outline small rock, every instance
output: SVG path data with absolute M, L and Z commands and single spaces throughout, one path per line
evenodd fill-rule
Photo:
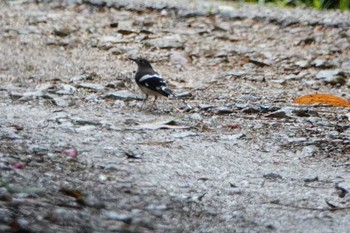
M 260 97 L 258 97 L 254 95 L 250 94 L 246 94 L 239 96 L 238 99 L 248 101 L 258 101 L 262 98 Z
M 291 118 L 288 113 L 282 110 L 281 111 L 277 111 L 270 114 L 266 115 L 266 117 L 274 118 L 283 119 L 287 119 Z
M 125 156 L 129 159 L 141 159 L 143 158 L 143 154 L 137 153 L 139 152 L 135 152 L 128 150 L 124 150 L 126 151 L 123 151 Z
M 214 112 L 219 115 L 230 114 L 234 111 L 230 108 L 226 107 L 219 107 L 215 109 L 214 108 Z
M 197 10 L 183 8 L 181 10 L 180 8 L 177 14 L 178 17 L 183 18 L 190 18 L 200 16 L 205 16 L 209 14 L 208 10 L 202 9 L 195 9 Z
M 323 70 L 325 71 L 321 71 L 316 75 L 316 79 L 321 80 L 325 83 L 333 85 L 342 85 L 346 84 L 347 80 L 346 80 L 347 78 L 345 73 L 339 70 Z
M 77 118 L 73 119 L 72 120 L 73 124 L 78 125 L 84 126 L 87 125 L 100 126 L 103 124 L 100 121 L 96 120 L 88 120 Z
M 93 93 L 94 94 L 91 94 L 87 96 L 84 98 L 86 101 L 95 102 L 99 102 L 98 95 L 97 95 Z
M 325 60 L 319 59 L 315 59 L 312 63 L 312 65 L 318 68 L 330 68 L 334 66 L 329 62 Z
M 304 156 L 313 156 L 317 153 L 318 149 L 318 147 L 314 145 L 309 145 L 311 146 L 305 146 L 302 150 L 301 154 Z
M 274 225 L 270 224 L 269 224 L 265 226 L 269 231 L 275 231 L 276 229 L 276 227 Z
M 108 179 L 108 177 L 106 175 L 102 174 L 101 173 L 98 177 L 98 180 L 102 182 L 109 180 Z
M 46 94 L 42 97 L 52 100 L 52 103 L 56 105 L 56 106 L 65 107 L 69 106 L 69 103 L 63 99 L 57 96 L 49 94 Z
M 321 87 L 320 86 L 316 81 L 312 80 L 303 80 L 303 84 L 306 86 L 311 88 L 312 89 L 317 90 Z
M 307 138 L 303 137 L 298 137 L 294 138 L 288 138 L 288 142 L 291 143 L 298 144 L 302 144 L 306 142 L 307 142 Z
M 344 182 L 340 183 L 337 183 L 335 187 L 339 192 L 340 190 L 339 196 L 342 197 L 343 197 L 349 193 L 350 193 L 350 183 L 348 182 Z
M 191 120 L 199 121 L 203 119 L 203 117 L 198 113 L 193 113 L 190 117 Z
M 301 39 L 298 43 L 297 41 L 296 45 L 309 45 L 316 42 L 316 39 L 313 37 L 307 37 L 303 39 Z
M 267 117 L 283 119 L 287 119 L 291 118 L 296 115 L 298 116 L 309 117 L 318 116 L 318 113 L 314 111 L 310 110 L 304 110 L 296 109 L 292 107 L 285 107 L 272 113 L 268 115 L 265 116 Z M 273 108 L 270 110 L 278 109 L 278 107 L 274 108 Z
M 94 83 L 81 83 L 77 85 L 79 86 L 78 87 L 82 88 L 89 89 L 96 91 L 99 91 L 104 89 L 105 87 L 102 85 Z
M 125 102 L 122 100 L 115 100 L 114 105 L 113 106 L 117 108 L 121 108 L 125 107 Z
M 341 68 L 345 71 L 343 72 L 350 73 L 350 60 L 347 61 L 343 63 L 342 62 Z
M 0 187 L 0 201 L 4 201 L 5 202 L 10 201 L 12 200 L 12 196 L 11 195 L 5 187 Z
M 0 208 L 0 223 L 3 223 L 9 225 L 12 223 L 13 219 L 13 214 L 9 210 L 4 208 Z
M 128 215 L 120 214 L 116 212 L 112 211 L 108 211 L 103 214 L 106 219 L 110 220 L 114 220 L 121 221 L 125 223 L 130 224 L 132 222 L 133 218 L 132 216 Z
M 13 229 L 9 226 L 8 225 L 4 225 L 0 224 L 0 232 L 3 233 L 13 233 Z
M 271 82 L 282 85 L 285 85 L 287 82 L 287 80 L 282 79 L 279 79 L 275 80 L 271 80 Z
M 169 206 L 165 204 L 163 205 L 157 205 L 151 204 L 145 207 L 146 210 L 159 210 L 157 211 L 162 210 L 168 210 L 169 208 Z
M 184 43 L 181 38 L 180 36 L 175 34 L 176 35 L 167 36 L 160 38 L 152 39 L 145 41 L 145 45 L 147 46 L 159 48 L 164 49 L 169 49 L 174 48 L 183 49 L 184 47 Z
M 350 123 L 350 112 L 348 113 L 347 113 L 344 115 L 348 120 Z
M 75 76 L 71 78 L 71 82 L 75 83 L 90 81 L 92 81 L 96 79 L 100 79 L 99 75 L 94 72 L 89 73 L 85 73 L 85 71 L 83 74 L 76 76 Z
M 125 21 L 118 21 L 118 31 L 117 29 L 118 33 L 119 33 L 123 35 L 128 35 L 136 32 L 132 30 L 131 29 L 135 21 L 133 20 L 127 20 Z
M 114 80 L 110 82 L 106 85 L 106 87 L 111 88 L 117 88 L 115 89 L 121 88 L 125 88 L 126 86 L 126 84 L 124 80 Z
M 304 178 L 304 182 L 308 183 L 313 182 L 319 181 L 319 179 L 316 175 L 316 177 L 306 178 Z
M 39 84 L 34 88 L 40 91 L 54 94 L 65 95 L 73 95 L 76 90 L 76 88 L 70 85 L 66 84 L 60 84 L 56 85 L 50 83 L 46 83 L 42 84 Z
M 249 114 L 254 114 L 262 112 L 260 111 L 262 110 L 258 107 L 256 107 L 250 106 L 245 108 L 241 111 L 244 113 Z
M 234 77 L 243 77 L 247 74 L 246 71 L 240 70 L 236 70 L 231 72 L 230 72 L 224 75 L 224 77 L 231 77 L 229 78 Z
M 111 48 L 109 51 L 114 55 L 118 55 L 125 54 L 130 50 L 125 49 L 127 48 L 116 47 L 115 48 Z
M 32 15 L 34 16 L 30 16 L 28 19 L 28 23 L 32 25 L 38 24 L 41 23 L 46 23 L 47 21 L 47 16 L 45 15 Z
M 144 99 L 140 96 L 126 90 L 120 90 L 122 91 L 111 92 L 107 94 L 102 98 L 106 99 L 123 100 L 142 100 Z
M 185 67 L 191 64 L 192 60 L 187 53 L 183 51 L 180 52 L 176 51 L 175 51 L 170 55 L 170 59 L 171 63 L 178 67 Z
M 49 152 L 49 148 L 44 146 L 36 145 L 33 145 L 29 146 L 29 147 L 27 151 L 30 153 L 32 153 L 38 155 L 45 155 Z
M 280 110 L 281 108 L 276 106 L 268 105 L 260 105 L 260 109 L 262 113 L 272 112 Z
M 113 43 L 117 43 L 121 41 L 121 37 L 111 36 L 104 36 L 100 38 L 99 37 L 99 42 L 100 44 Z
M 45 192 L 45 190 L 44 188 L 36 187 L 23 187 L 10 185 L 6 187 L 10 193 L 15 194 L 15 197 L 19 197 L 19 196 L 23 197 L 27 197 L 34 194 L 41 194 Z M 30 179 L 32 178 L 32 174 L 30 173 L 25 173 L 20 175 L 23 175 L 21 176 L 28 178 L 26 179 Z
M 52 92 L 56 91 L 56 86 L 50 83 L 42 83 L 38 85 L 34 88 L 38 91 L 47 92 Z
M 16 218 L 16 224 L 21 231 L 26 232 L 33 232 L 32 229 L 29 228 L 32 226 L 30 222 L 24 218 L 22 217 L 18 217 L 20 218 Z
M 221 141 L 222 140 L 235 141 L 239 139 L 243 139 L 247 136 L 246 135 L 242 133 L 237 133 L 239 134 L 224 135 L 220 136 Z
M 12 92 L 10 93 L 10 97 L 13 99 L 18 99 L 23 101 L 30 100 L 41 97 L 45 94 L 41 91 L 37 91 L 35 92 L 18 93 Z
M 70 223 L 74 222 L 78 222 L 81 221 L 81 217 L 73 210 L 69 210 L 62 208 L 56 208 L 50 212 L 50 219 L 54 221 L 60 222 L 64 222 L 69 221 Z
M 292 81 L 299 80 L 303 78 L 303 76 L 295 75 L 296 74 L 291 74 L 284 77 L 285 82 L 286 81 Z
M 76 92 L 76 88 L 74 86 L 66 84 L 61 84 L 56 86 L 57 90 L 55 92 L 56 94 L 65 95 L 72 95 Z
M 59 26 L 55 26 L 53 32 L 54 35 L 61 37 L 65 37 L 74 32 L 75 31 L 77 30 L 69 26 L 65 25 L 64 26 L 60 25 Z
M 234 103 L 236 104 L 232 104 L 232 107 L 236 109 L 241 110 L 248 107 L 248 104 Z
M 310 62 L 306 60 L 300 60 L 302 61 L 298 61 L 294 64 L 301 68 L 306 68 L 310 67 Z
M 216 107 L 214 105 L 208 104 L 199 104 L 198 106 L 200 110 L 206 110 Z
M 75 127 L 75 132 L 84 134 L 91 135 L 92 135 L 94 131 L 95 132 L 97 127 L 93 125 L 87 125 L 83 126 L 80 127 L 76 128 Z M 85 144 L 90 144 L 94 141 L 96 141 L 96 138 L 94 137 L 84 137 L 84 140 L 81 142 Z
M 265 174 L 262 176 L 266 179 L 274 180 L 279 179 L 283 179 L 281 175 L 274 173 L 267 173 L 269 174 Z
M 318 112 L 308 109 L 294 109 L 296 110 L 292 110 L 292 113 L 299 117 L 319 117 L 319 116 Z
M 86 206 L 95 208 L 100 209 L 105 207 L 105 204 L 100 200 L 92 195 L 88 194 L 84 199 L 82 204 Z
M 17 130 L 15 128 L 9 127 L 7 128 L 0 128 L 0 139 L 2 140 L 7 139 L 14 140 L 18 139 L 22 139 L 22 137 L 21 136 L 17 134 Z

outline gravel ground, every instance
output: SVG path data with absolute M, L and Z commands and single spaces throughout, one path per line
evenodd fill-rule
M 35 233 L 72 232 L 305 232 L 348 232 L 350 228 L 350 108 L 319 105 L 308 106 L 293 104 L 295 98 L 306 94 L 323 93 L 350 99 L 350 14 L 300 9 L 278 9 L 247 5 L 223 5 L 200 1 L 96 1 L 37 1 L 0 1 L 0 232 L 31 232 Z M 128 57 L 145 56 L 168 82 L 171 89 L 191 107 L 176 99 L 160 99 L 155 110 L 140 110 L 143 96 L 134 82 L 136 66 Z

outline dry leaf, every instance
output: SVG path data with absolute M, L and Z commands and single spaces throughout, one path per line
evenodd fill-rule
M 74 198 L 79 202 L 80 202 L 84 200 L 85 196 L 82 192 L 78 190 L 65 188 L 61 188 L 59 191 L 68 196 L 70 196 Z
M 302 96 L 298 98 L 293 101 L 294 103 L 303 104 L 325 104 L 334 106 L 345 107 L 350 107 L 350 101 L 347 100 L 333 95 L 327 94 L 310 94 L 312 95 L 308 95 Z

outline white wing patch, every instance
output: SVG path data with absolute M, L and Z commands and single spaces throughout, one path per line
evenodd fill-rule
M 142 76 L 142 77 L 139 81 L 139 82 L 143 82 L 147 80 L 148 79 L 154 78 L 158 78 L 162 80 L 163 81 L 164 81 L 160 76 L 155 74 L 153 75 L 145 74 L 147 75 Z

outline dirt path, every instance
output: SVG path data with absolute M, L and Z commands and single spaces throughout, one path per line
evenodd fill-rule
M 350 13 L 320 12 L 308 10 L 264 8 L 250 5 L 214 7 L 207 2 L 192 1 L 184 8 L 184 2 L 147 1 L 146 6 L 133 2 L 94 1 L 84 4 L 38 3 L 0 2 L 0 232 L 282 232 L 347 232 L 350 227 L 350 109 L 325 106 L 299 106 L 292 103 L 293 99 L 304 94 L 327 93 L 350 99 L 350 32 L 349 27 Z M 140 110 L 142 96 L 135 84 L 133 78 L 136 66 L 126 58 L 138 55 L 147 57 L 158 71 L 166 78 L 174 91 L 185 98 L 194 109 L 189 109 L 178 100 L 160 100 L 156 111 Z

